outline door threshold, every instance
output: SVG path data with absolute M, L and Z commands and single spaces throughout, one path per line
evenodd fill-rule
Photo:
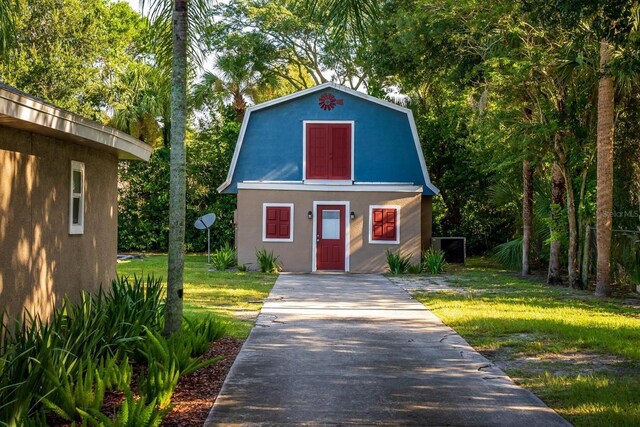
M 317 270 L 313 272 L 311 273 L 313 274 L 349 274 L 349 272 L 342 270 Z

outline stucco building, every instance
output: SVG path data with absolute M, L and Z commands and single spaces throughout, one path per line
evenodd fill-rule
M 386 269 L 386 249 L 412 256 L 417 263 L 422 250 L 431 244 L 432 207 L 431 198 L 440 191 L 431 183 L 411 110 L 332 83 L 325 84 L 251 107 L 247 110 L 227 179 L 219 188 L 220 192 L 237 194 L 236 241 L 239 264 L 256 264 L 255 250 L 263 247 L 278 255 L 285 271 L 310 272 L 322 270 L 356 272 L 380 272 Z
M 56 303 L 65 295 L 77 296 L 81 290 L 95 291 L 101 284 L 108 285 L 115 276 L 117 247 L 117 168 L 119 159 L 149 160 L 151 149 L 148 145 L 126 134 L 64 110 L 5 85 L 0 85 L 0 310 L 6 310 L 10 316 L 19 316 L 23 309 L 48 317 Z

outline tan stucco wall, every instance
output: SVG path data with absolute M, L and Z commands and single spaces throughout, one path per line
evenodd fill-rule
M 76 299 L 81 290 L 95 291 L 101 283 L 108 285 L 115 276 L 115 264 L 117 240 L 117 155 L 40 135 L 0 126 L 0 310 L 7 308 L 10 315 L 19 315 L 23 307 L 33 313 L 48 317 L 56 303 L 66 294 Z M 69 235 L 70 160 L 79 161 L 85 163 L 85 214 L 84 235 Z
M 278 255 L 285 271 L 308 272 L 312 269 L 313 220 L 309 220 L 307 216 L 308 211 L 313 211 L 313 201 L 350 201 L 350 210 L 356 214 L 356 219 L 348 221 L 350 228 L 350 272 L 386 272 L 387 266 L 385 251 L 389 249 L 395 253 L 400 246 L 403 254 L 413 254 L 413 262 L 419 262 L 421 247 L 421 195 L 413 193 L 369 192 L 347 192 L 291 191 L 256 190 L 241 189 L 238 193 L 237 206 L 237 246 L 239 263 L 256 265 L 255 249 L 264 247 Z M 294 203 L 294 231 L 293 242 L 262 242 L 262 211 L 263 203 Z M 400 205 L 400 244 L 370 244 L 368 235 L 369 219 L 369 205 Z
M 431 247 L 432 239 L 432 196 L 422 196 L 421 205 L 421 220 L 422 228 L 421 226 L 422 239 L 421 246 L 423 250 L 427 249 Z

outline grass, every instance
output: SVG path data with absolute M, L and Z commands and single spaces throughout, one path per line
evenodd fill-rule
M 192 255 L 187 255 L 185 260 L 184 281 L 184 315 L 215 314 L 228 323 L 227 335 L 235 338 L 246 339 L 254 323 L 256 317 L 262 305 L 259 301 L 267 297 L 278 275 L 249 272 L 210 272 L 206 256 Z M 167 272 L 167 255 L 147 255 L 146 259 L 136 259 L 118 263 L 117 271 L 119 275 L 151 275 L 166 278 Z
M 522 279 L 509 272 L 494 267 L 485 260 L 471 259 L 466 267 L 450 267 L 451 285 L 464 290 L 460 292 L 420 293 L 415 297 L 468 340 L 470 344 L 496 362 L 518 382 L 535 393 L 568 420 L 578 426 L 625 426 L 640 425 L 640 310 L 626 305 L 621 300 L 603 300 L 592 297 L 591 293 L 547 286 L 541 279 Z

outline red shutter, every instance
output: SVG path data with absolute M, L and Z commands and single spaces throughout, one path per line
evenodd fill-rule
M 393 241 L 397 240 L 397 210 L 394 208 L 374 208 L 371 213 L 372 217 L 372 240 Z
M 306 179 L 320 179 L 351 180 L 351 125 L 347 124 L 308 124 L 306 131 Z
M 275 239 L 290 239 L 291 207 L 270 206 L 266 206 L 265 225 L 265 237 Z

